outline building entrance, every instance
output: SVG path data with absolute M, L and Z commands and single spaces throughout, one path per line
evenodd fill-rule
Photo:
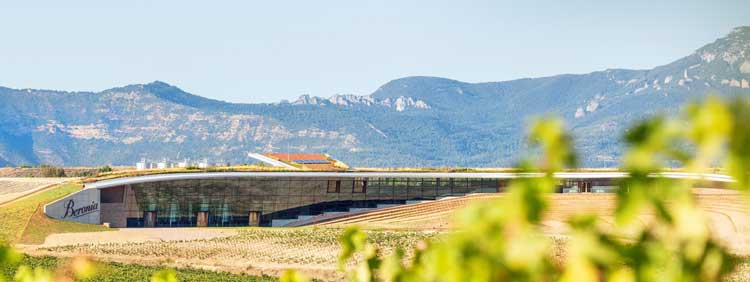
M 197 227 L 207 227 L 209 223 L 209 213 L 205 211 L 203 211 L 197 213 L 196 224 Z
M 144 227 L 155 227 L 156 225 L 156 221 L 157 217 L 156 216 L 156 212 L 152 211 L 148 211 L 144 212 Z
M 261 212 L 257 211 L 250 211 L 248 217 L 249 221 L 248 222 L 248 226 L 260 226 Z

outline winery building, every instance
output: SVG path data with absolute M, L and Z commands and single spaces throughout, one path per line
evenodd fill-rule
M 45 212 L 48 216 L 59 219 L 94 224 L 107 224 L 112 227 L 169 227 L 210 226 L 281 226 L 307 218 L 336 213 L 348 213 L 419 201 L 436 200 L 444 197 L 459 196 L 474 193 L 494 193 L 503 192 L 511 179 L 531 176 L 527 174 L 512 173 L 390 172 L 202 172 L 147 175 L 106 180 L 86 184 L 83 190 L 45 206 Z M 605 193 L 615 191 L 619 179 L 625 177 L 625 173 L 613 172 L 575 173 L 556 173 L 559 180 L 558 192 L 580 192 Z

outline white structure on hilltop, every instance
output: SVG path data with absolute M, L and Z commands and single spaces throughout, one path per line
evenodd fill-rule
M 161 160 L 163 161 L 157 163 L 156 166 L 157 169 L 164 169 L 173 167 L 172 163 L 166 159 Z
M 136 163 L 136 170 L 145 170 L 153 168 L 155 166 L 153 163 L 149 162 L 145 159 L 140 160 L 142 161 Z
M 199 168 L 204 169 L 211 167 L 225 167 L 230 166 L 230 163 L 222 160 L 212 163 L 206 158 L 196 162 L 191 161 L 187 158 L 182 161 L 177 162 L 173 162 L 166 158 L 161 161 L 156 163 L 148 161 L 147 159 L 141 159 L 141 161 L 137 162 L 135 166 L 137 170 L 159 169 L 178 168 L 182 168 L 195 167 Z
M 203 159 L 203 160 L 197 163 L 197 167 L 203 169 L 210 167 L 210 165 L 208 159 Z

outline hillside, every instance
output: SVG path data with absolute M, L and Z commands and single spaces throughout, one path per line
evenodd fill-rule
M 388 82 L 368 96 L 335 95 L 330 98 L 302 96 L 295 101 L 269 104 L 235 104 L 200 97 L 163 82 L 133 85 L 96 92 L 69 92 L 45 90 L 0 88 L 0 165 L 27 165 L 43 163 L 61 165 L 130 165 L 141 158 L 208 158 L 240 163 L 247 162 L 246 152 L 287 151 L 325 152 L 354 166 L 374 167 L 471 166 L 512 166 L 523 149 L 524 130 L 531 116 L 554 114 L 564 118 L 576 139 L 584 167 L 614 167 L 623 148 L 618 140 L 624 129 L 634 121 L 659 112 L 673 113 L 687 101 L 703 97 L 710 93 L 725 96 L 750 94 L 750 27 L 742 27 L 677 61 L 648 70 L 612 69 L 585 74 L 521 79 L 501 82 L 469 83 L 437 77 L 405 77 Z

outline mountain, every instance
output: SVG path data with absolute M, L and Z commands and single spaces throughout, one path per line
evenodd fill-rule
M 687 102 L 714 93 L 721 96 L 750 96 L 750 27 L 740 27 L 725 36 L 672 63 L 647 70 L 610 69 L 586 74 L 530 78 L 499 82 L 471 83 L 436 77 L 405 77 L 388 82 L 368 96 L 336 95 L 327 98 L 304 95 L 295 100 L 269 104 L 241 104 L 219 101 L 190 94 L 164 82 L 124 86 L 99 92 L 69 92 L 45 90 L 0 88 L 0 165 L 40 164 L 77 165 L 131 164 L 142 158 L 156 159 L 207 158 L 240 163 L 247 162 L 246 152 L 289 151 L 326 152 L 354 166 L 512 166 L 524 150 L 525 129 L 531 117 L 553 114 L 563 118 L 574 136 L 584 167 L 615 167 L 623 148 L 619 140 L 623 130 L 635 121 L 657 113 L 673 114 Z

